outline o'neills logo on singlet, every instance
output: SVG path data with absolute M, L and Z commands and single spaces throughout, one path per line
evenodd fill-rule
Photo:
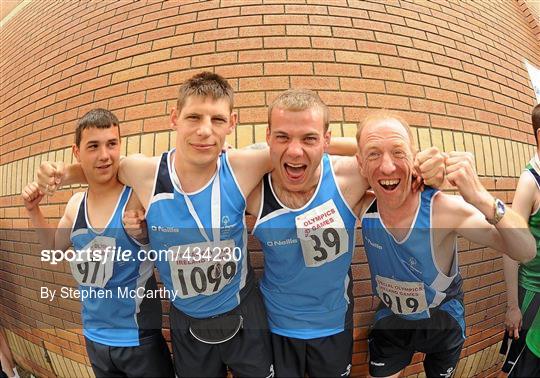
M 296 244 L 298 243 L 298 239 L 294 238 L 290 238 L 283 240 L 278 240 L 265 242 L 268 247 L 279 246 L 283 246 L 292 244 Z
M 365 235 L 364 237 L 366 241 L 367 241 L 369 245 L 377 249 L 382 250 L 382 246 L 379 244 L 372 241 L 368 238 Z
M 179 228 L 166 226 L 151 226 L 151 230 L 154 231 L 169 233 L 179 233 Z

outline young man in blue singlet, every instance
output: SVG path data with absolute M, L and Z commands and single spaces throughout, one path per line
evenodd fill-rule
M 93 250 L 97 255 L 81 253 L 78 258 L 70 263 L 73 276 L 79 284 L 82 307 L 83 332 L 85 337 L 87 351 L 96 377 L 174 377 L 170 353 L 161 332 L 161 301 L 157 296 L 132 297 L 121 294 L 125 289 L 140 293 L 158 290 L 153 271 L 153 263 L 134 258 L 143 245 L 128 235 L 121 222 L 125 212 L 142 212 L 142 206 L 130 187 L 125 186 L 117 180 L 120 151 L 119 121 L 113 113 L 103 109 L 94 109 L 85 114 L 78 122 L 73 152 L 80 164 L 88 183 L 88 191 L 73 194 L 57 227 L 51 227 L 45 219 L 39 205 L 44 195 L 36 182 L 29 184 L 21 191 L 24 203 L 43 249 L 66 251 L 71 244 L 75 251 Z M 119 261 L 108 254 L 99 259 L 98 254 L 120 250 L 133 252 L 133 261 Z
M 236 125 L 237 114 L 233 112 L 233 90 L 229 83 L 217 74 L 204 72 L 190 78 L 180 86 L 176 109 L 171 112 L 171 126 L 177 133 L 174 149 L 158 157 L 130 156 L 121 161 L 119 171 L 119 180 L 133 187 L 145 208 L 151 246 L 159 254 L 156 263 L 165 288 L 178 295 L 172 302 L 170 318 L 173 350 L 176 373 L 179 377 L 225 376 L 227 366 L 235 375 L 249 377 L 264 377 L 273 375 L 271 347 L 265 311 L 247 254 L 247 235 L 244 216 L 247 196 L 271 167 L 267 151 L 231 150 L 221 154 L 226 135 L 230 134 Z M 40 170 L 40 183 L 44 191 L 52 191 L 59 185 L 83 181 L 79 166 L 73 165 L 65 170 L 62 165 L 44 163 Z
M 424 368 L 428 377 L 451 377 L 458 361 L 465 335 L 464 310 L 462 298 L 461 278 L 458 269 L 456 236 L 460 235 L 473 242 L 491 247 L 519 261 L 527 261 L 535 255 L 534 241 L 523 218 L 496 199 L 482 186 L 473 166 L 472 158 L 468 153 L 453 152 L 446 158 L 445 167 L 448 182 L 457 188 L 461 196 L 447 195 L 427 186 L 423 192 L 413 193 L 410 188 L 415 151 L 409 126 L 401 117 L 385 111 L 380 111 L 366 117 L 360 125 L 357 135 L 359 170 L 368 181 L 372 189 L 355 207 L 355 212 L 361 216 L 363 238 L 370 269 L 373 291 L 381 300 L 369 338 L 369 374 L 374 377 L 397 377 L 410 362 L 415 351 L 425 352 Z
M 266 305 L 272 338 L 276 375 L 286 377 L 337 377 L 350 375 L 353 343 L 352 320 L 352 278 L 350 267 L 355 244 L 354 236 L 356 217 L 352 209 L 368 190 L 368 182 L 359 174 L 355 157 L 329 156 L 325 153 L 330 141 L 328 109 L 316 93 L 308 90 L 293 89 L 280 94 L 269 108 L 267 139 L 274 170 L 265 176 L 262 182 L 248 199 L 248 212 L 258 217 L 252 234 L 261 241 L 265 259 L 261 289 Z M 419 154 L 417 164 L 424 179 L 439 185 L 443 178 L 443 157 L 435 148 Z

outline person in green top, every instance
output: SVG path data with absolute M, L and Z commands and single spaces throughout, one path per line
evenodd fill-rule
M 502 369 L 503 374 L 507 373 L 509 377 L 540 377 L 540 232 L 540 128 L 540 103 L 532 110 L 532 123 L 537 146 L 537 151 L 521 175 L 516 190 L 512 207 L 515 211 L 528 220 L 529 228 L 536 241 L 537 249 L 537 254 L 535 258 L 527 263 L 520 265 L 515 261 L 503 255 L 504 273 L 507 291 L 507 309 L 505 323 L 508 336 L 514 340 Z

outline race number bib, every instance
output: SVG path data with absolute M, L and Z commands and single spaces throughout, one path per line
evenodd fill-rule
M 116 246 L 116 241 L 113 237 L 97 236 L 80 251 L 76 251 L 77 255 L 76 259 L 70 262 L 70 266 L 73 276 L 80 285 L 102 288 L 107 284 L 113 273 L 114 253 Z
M 419 313 L 427 310 L 428 308 L 425 295 L 424 283 L 420 282 L 408 282 L 398 281 L 377 275 L 376 277 L 378 297 L 391 309 L 393 313 L 403 315 Z
M 237 272 L 237 265 L 241 258 L 241 249 L 235 246 L 234 240 L 225 240 L 215 244 L 206 242 L 171 247 L 172 256 L 169 256 L 169 263 L 171 272 L 171 276 L 174 289 L 180 298 L 188 298 L 200 295 L 211 295 L 220 291 L 230 282 Z
M 323 204 L 295 218 L 297 233 L 297 237 L 299 238 L 306 267 L 317 267 L 334 260 L 348 251 L 349 237 L 342 218 L 333 200 L 331 199 Z

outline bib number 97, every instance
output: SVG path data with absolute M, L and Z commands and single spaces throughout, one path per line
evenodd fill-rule
M 98 261 L 87 261 L 89 262 L 80 263 L 76 265 L 77 270 L 81 276 L 81 284 L 96 284 L 98 277 L 98 273 L 102 264 Z M 103 272 L 99 275 L 102 276 Z

